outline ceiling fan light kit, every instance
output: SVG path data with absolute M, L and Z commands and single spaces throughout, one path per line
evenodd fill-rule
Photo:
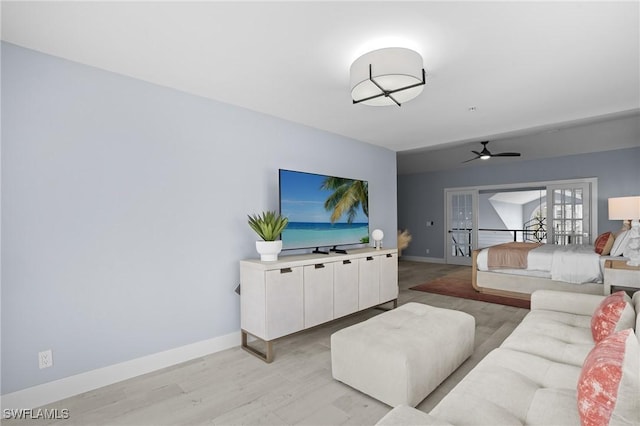
M 474 150 L 470 151 L 477 156 L 473 158 L 462 162 L 465 163 L 478 159 L 487 160 L 493 157 L 518 157 L 522 154 L 514 152 L 492 153 L 488 150 L 487 145 L 490 141 L 479 142 L 483 145 L 483 149 L 479 152 Z
M 382 106 L 395 105 L 399 106 L 403 103 L 415 98 L 421 93 L 426 82 L 426 77 L 422 58 L 419 53 L 407 48 L 391 47 L 372 51 L 361 56 L 355 60 L 350 69 L 350 80 L 351 94 L 354 104 L 360 103 L 372 106 Z

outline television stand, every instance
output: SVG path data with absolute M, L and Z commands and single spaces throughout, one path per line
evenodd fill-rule
M 274 359 L 274 344 L 279 338 L 308 329 L 351 314 L 389 302 L 396 306 L 398 295 L 398 257 L 396 249 L 377 250 L 368 247 L 349 249 L 350 254 L 335 254 L 331 256 L 316 254 L 306 254 L 279 257 L 277 261 L 265 262 L 255 259 L 240 261 L 240 272 L 241 292 L 240 296 L 242 349 L 268 363 Z M 256 343 L 247 336 L 256 337 Z
M 335 246 L 329 250 L 332 252 L 333 252 L 341 254 L 348 254 L 346 250 L 344 249 L 338 249 L 337 246 Z
M 318 247 L 316 247 L 315 250 L 312 251 L 313 254 L 323 254 L 328 255 L 329 253 L 329 251 L 323 251 Z

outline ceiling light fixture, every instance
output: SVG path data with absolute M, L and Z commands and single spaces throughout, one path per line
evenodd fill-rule
M 422 57 L 415 51 L 405 48 L 394 47 L 381 49 L 364 54 L 354 61 L 350 69 L 351 93 L 354 104 L 360 103 L 373 106 L 400 105 L 418 96 L 426 83 L 426 77 Z
M 465 163 L 478 159 L 487 160 L 493 157 L 518 157 L 522 155 L 519 153 L 513 152 L 491 153 L 486 146 L 490 141 L 484 141 L 480 143 L 483 145 L 483 149 L 479 152 L 474 150 L 471 151 L 477 156 L 473 158 L 462 162 Z

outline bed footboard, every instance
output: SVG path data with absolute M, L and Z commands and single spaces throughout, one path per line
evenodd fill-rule
M 478 276 L 477 271 L 478 271 L 477 260 L 478 255 L 480 251 L 480 249 L 476 249 L 472 251 L 472 285 L 475 290 L 479 292 L 481 292 L 481 290 L 478 286 L 477 280 Z
M 599 295 L 603 294 L 604 288 L 603 283 L 591 283 L 575 284 L 543 278 L 523 275 L 517 275 L 486 271 L 479 271 L 477 264 L 477 257 L 480 251 L 479 249 L 472 251 L 472 285 L 475 290 L 481 293 L 516 298 L 526 300 L 531 300 L 531 293 L 539 289 L 547 289 Z

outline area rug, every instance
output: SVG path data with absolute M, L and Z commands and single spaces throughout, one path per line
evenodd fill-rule
M 530 309 L 530 301 L 508 297 L 486 294 L 478 292 L 473 288 L 471 280 L 471 271 L 464 270 L 452 273 L 442 276 L 420 285 L 409 288 L 413 290 L 444 295 L 493 303 L 522 308 Z

